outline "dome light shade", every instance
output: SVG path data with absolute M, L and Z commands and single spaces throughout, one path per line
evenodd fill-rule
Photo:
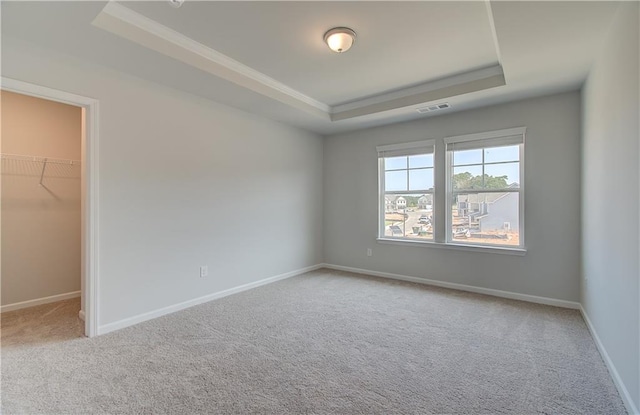
M 343 53 L 350 49 L 353 44 L 355 40 L 356 34 L 353 30 L 345 27 L 338 27 L 330 30 L 326 32 L 324 36 L 324 40 L 332 51 L 339 53 Z

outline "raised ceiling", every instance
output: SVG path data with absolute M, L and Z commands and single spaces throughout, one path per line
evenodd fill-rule
M 173 9 L 163 2 L 139 2 L 122 4 L 142 14 L 297 90 L 317 100 L 332 106 L 377 94 L 395 90 L 498 64 L 498 56 L 494 46 L 493 35 L 486 4 L 482 2 L 374 2 L 366 5 L 356 2 L 192 2 L 187 0 L 180 9 Z M 334 26 L 347 26 L 357 31 L 356 44 L 347 54 L 332 53 L 323 41 L 322 35 Z
M 617 2 L 399 2 L 243 2 L 205 2 L 188 0 L 177 10 L 164 1 L 112 3 L 98 2 L 11 2 L 2 4 L 2 33 L 122 70 L 160 83 L 320 133 L 330 133 L 427 116 L 416 113 L 415 108 L 446 101 L 453 107 L 435 114 L 577 88 L 581 85 L 618 6 Z M 325 31 L 335 26 L 349 26 L 359 34 L 354 46 L 347 54 L 333 54 L 321 40 Z

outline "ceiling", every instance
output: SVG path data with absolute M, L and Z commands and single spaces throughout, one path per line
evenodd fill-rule
M 575 89 L 581 85 L 617 10 L 618 2 L 562 2 L 480 1 L 308 2 L 186 1 L 180 9 L 172 8 L 167 0 L 132 2 L 2 2 L 2 35 L 24 40 L 270 118 L 324 134 L 333 133 L 430 116 L 534 96 Z M 358 36 L 352 49 L 344 55 L 331 52 L 323 42 L 322 35 L 334 26 L 346 26 L 355 30 Z M 443 102 L 449 103 L 452 108 L 420 114 L 415 109 Z
M 167 6 L 166 2 L 124 3 L 130 8 L 277 80 L 305 94 L 329 105 L 340 104 L 371 95 L 446 77 L 453 73 L 488 67 L 498 63 L 486 6 L 483 2 L 409 2 L 405 3 L 375 2 L 367 4 L 352 2 L 337 4 L 333 2 L 187 2 L 177 10 Z M 356 46 L 343 55 L 330 52 L 321 36 L 335 25 L 357 28 Z M 380 66 L 381 58 L 394 64 Z M 436 39 L 447 39 L 441 43 Z

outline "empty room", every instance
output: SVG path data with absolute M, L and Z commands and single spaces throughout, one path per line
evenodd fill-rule
M 0 413 L 16 414 L 640 414 L 640 3 L 633 1 L 27 1 L 0 1 L 1 34 Z

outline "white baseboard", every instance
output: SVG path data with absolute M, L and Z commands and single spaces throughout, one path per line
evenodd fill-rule
M 627 410 L 630 415 L 640 415 L 640 413 L 634 403 L 615 366 L 609 356 L 586 312 L 582 306 L 580 306 L 581 313 L 592 336 L 610 374 Z
M 162 316 L 214 300 L 254 288 L 281 280 L 285 279 L 323 268 L 323 264 L 319 264 L 264 279 L 200 297 L 152 311 L 104 325 L 98 327 L 98 335 L 104 334 L 127 327 Z
M 83 321 L 85 321 L 85 314 L 84 310 L 80 310 L 78 314 L 78 317 Z
M 476 293 L 505 298 L 572 309 L 580 309 L 580 304 L 577 302 L 530 295 L 480 287 L 416 277 L 356 268 L 349 267 L 330 264 L 322 264 L 325 268 L 355 273 L 411 282 Z
M 5 305 L 0 306 L 0 313 L 2 313 L 21 309 L 50 303 L 74 298 L 80 297 L 81 293 L 82 292 L 78 291 L 72 292 L 45 297 L 11 304 Z

